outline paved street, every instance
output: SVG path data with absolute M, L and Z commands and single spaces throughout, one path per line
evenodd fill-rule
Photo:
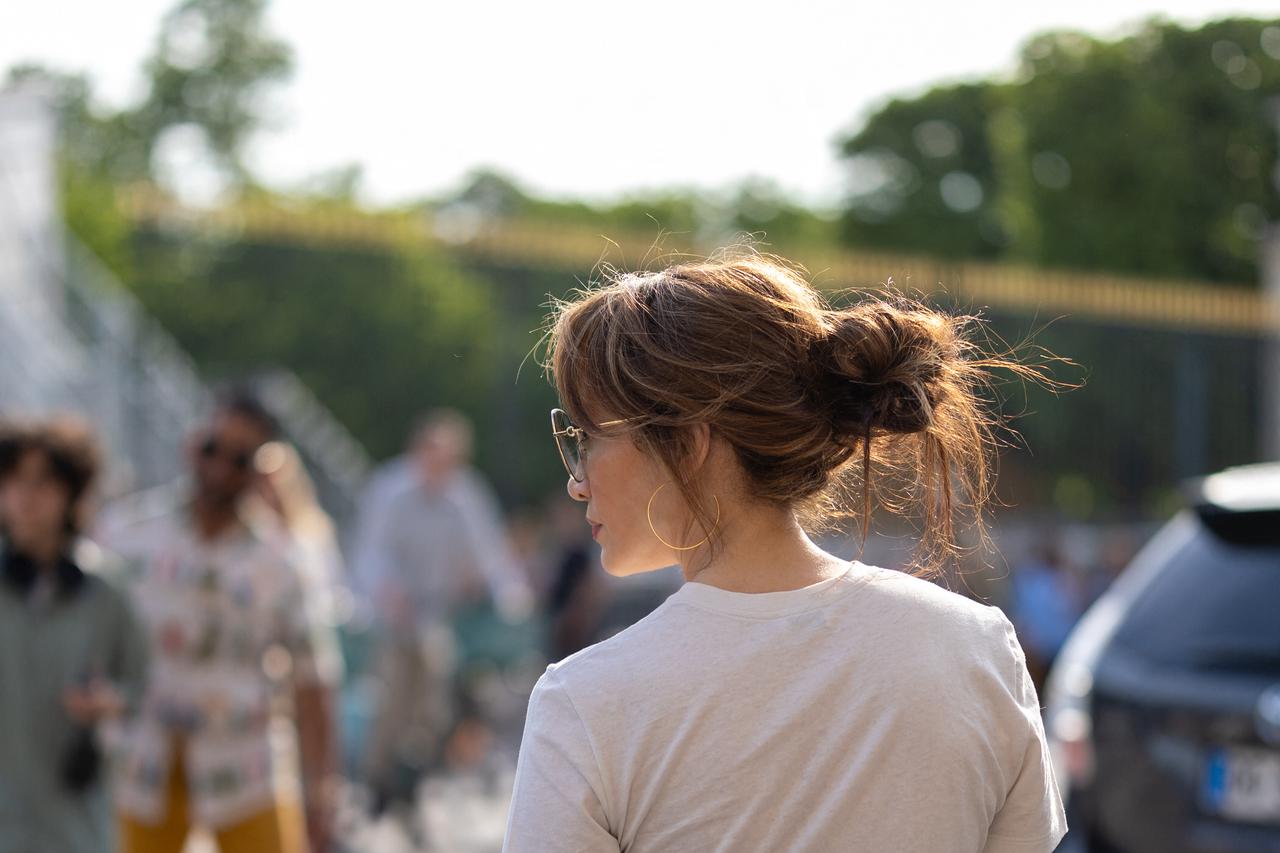
M 396 817 L 384 816 L 376 823 L 357 821 L 347 841 L 350 850 L 373 853 L 496 853 L 501 849 L 514 773 L 512 768 L 499 773 L 493 781 L 474 776 L 430 780 L 421 787 L 417 810 L 412 817 L 419 822 L 421 836 L 417 843 L 404 831 Z
M 509 767 L 499 771 L 489 780 L 473 775 L 429 780 L 421 786 L 416 810 L 402 818 L 388 814 L 374 822 L 367 820 L 356 791 L 341 811 L 342 845 L 335 850 L 342 853 L 497 853 L 501 850 L 507 811 L 515 769 Z M 208 837 L 192 837 L 183 853 L 215 853 L 216 848 Z M 413 821 L 417 825 L 407 831 L 404 823 Z

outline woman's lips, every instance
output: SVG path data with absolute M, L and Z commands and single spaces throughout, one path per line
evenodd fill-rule
M 593 540 L 598 540 L 599 534 L 603 527 L 601 524 L 591 523 L 591 529 Z

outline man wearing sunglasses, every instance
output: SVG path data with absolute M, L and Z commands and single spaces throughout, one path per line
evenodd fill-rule
M 325 629 L 314 597 L 279 534 L 259 528 L 241 513 L 241 505 L 256 480 L 255 453 L 276 434 L 273 419 L 254 398 L 238 393 L 221 400 L 207 425 L 196 433 L 189 447 L 190 489 L 185 502 L 123 521 L 102 535 L 114 550 L 134 558 L 140 569 L 133 588 L 151 635 L 154 674 L 138 721 L 123 734 L 117 786 L 123 853 L 178 850 L 193 825 L 213 832 L 222 853 L 251 852 L 322 853 L 327 847 L 337 763 L 331 698 L 342 668 L 331 633 Z M 278 737 L 281 706 L 291 709 L 297 737 Z M 297 785 L 299 757 L 304 785 Z

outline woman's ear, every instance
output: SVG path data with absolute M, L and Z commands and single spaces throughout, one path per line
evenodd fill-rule
M 691 451 L 689 461 L 689 469 L 691 474 L 695 474 L 703 468 L 711 454 L 711 433 L 709 425 L 705 423 L 700 423 L 690 427 Z

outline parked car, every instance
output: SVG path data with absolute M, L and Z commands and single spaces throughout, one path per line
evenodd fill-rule
M 1280 463 L 1229 469 L 1190 486 L 1190 506 L 1165 525 L 1083 618 L 1067 642 L 1048 680 L 1046 725 L 1060 788 L 1067 801 L 1069 833 L 1059 850 L 1093 853 L 1202 853 L 1209 851 L 1280 851 Z

